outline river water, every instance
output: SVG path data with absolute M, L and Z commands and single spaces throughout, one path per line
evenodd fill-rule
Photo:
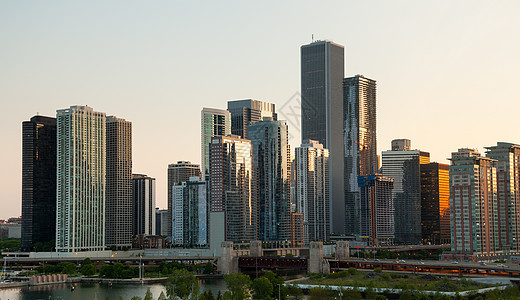
M 153 295 L 153 299 L 157 299 L 161 292 L 167 293 L 163 284 L 113 284 L 111 287 L 106 284 L 81 284 L 77 283 L 73 292 L 70 284 L 64 284 L 37 286 L 20 288 L 0 289 L 0 300 L 53 300 L 62 299 L 66 300 L 70 299 L 75 300 L 91 299 L 104 300 L 108 297 L 112 300 L 118 300 L 120 296 L 123 300 L 128 300 L 135 296 L 144 297 L 147 290 L 149 287 Z M 226 289 L 226 285 L 223 279 L 218 280 L 203 280 L 199 281 L 201 294 L 206 289 L 211 289 L 215 297 L 220 289 L 223 294 Z

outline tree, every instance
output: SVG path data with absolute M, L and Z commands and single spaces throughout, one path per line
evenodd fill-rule
M 130 299 L 132 300 L 142 300 L 142 298 L 137 296 L 135 296 Z
M 72 274 L 76 273 L 77 269 L 77 268 L 76 264 L 69 262 L 64 262 L 63 268 L 61 272 L 65 274 Z
M 201 300 L 215 300 L 215 298 L 211 290 L 209 289 L 207 290 L 206 290 L 200 295 L 198 299 Z
M 198 295 L 199 289 L 198 282 L 195 276 L 190 272 L 184 269 L 178 269 L 180 270 L 175 270 L 170 278 L 171 283 L 174 285 L 174 291 L 175 295 L 180 297 L 183 299 L 187 299 L 190 294 L 194 296 Z
M 293 298 L 297 300 L 299 299 L 303 299 L 303 292 L 298 286 L 294 285 L 291 285 L 287 287 L 288 296 L 289 295 L 293 297 Z
M 263 276 L 258 278 L 257 278 L 252 282 L 251 287 L 253 291 L 254 295 L 253 294 L 253 299 L 272 299 L 273 287 L 273 286 L 267 277 Z
M 204 268 L 204 274 L 211 274 L 215 272 L 214 267 L 212 262 L 207 262 Z
M 150 288 L 148 288 L 145 295 L 144 300 L 153 300 L 153 294 L 151 292 Z
M 324 288 L 320 287 L 316 287 L 309 290 L 309 295 L 311 300 L 322 300 L 331 299 L 333 296 L 333 292 L 329 289 Z
M 95 274 L 96 272 L 96 268 L 92 263 L 90 264 L 82 265 L 81 270 L 80 268 L 80 273 L 85 276 L 90 276 Z
M 249 286 L 251 282 L 249 276 L 239 273 L 234 273 L 230 274 L 224 275 L 224 279 L 226 283 L 228 290 L 230 299 L 235 300 L 241 300 L 246 299 L 249 293 Z

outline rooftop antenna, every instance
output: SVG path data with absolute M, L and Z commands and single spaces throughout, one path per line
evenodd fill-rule
M 312 33 L 311 37 L 312 35 L 312 42 L 314 42 L 314 35 Z

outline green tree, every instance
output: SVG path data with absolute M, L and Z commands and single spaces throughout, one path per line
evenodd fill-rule
M 215 300 L 215 298 L 211 290 L 205 290 L 199 297 L 198 299 L 201 300 Z
M 333 296 L 333 292 L 329 289 L 324 288 L 320 287 L 316 287 L 309 290 L 309 295 L 311 300 L 324 300 L 331 299 Z
M 142 298 L 137 296 L 135 296 L 130 299 L 132 300 L 142 300 Z
M 251 287 L 253 291 L 253 299 L 272 299 L 273 287 L 272 283 L 271 283 L 267 277 L 263 276 L 253 280 Z
M 230 274 L 224 275 L 224 279 L 226 283 L 228 290 L 225 294 L 229 293 L 230 299 L 235 300 L 242 300 L 247 298 L 249 294 L 249 286 L 251 282 L 249 276 L 239 273 L 234 273 Z M 226 295 L 224 295 L 224 298 L 227 298 Z
M 63 264 L 63 268 L 61 272 L 65 274 L 72 274 L 76 273 L 77 269 L 77 268 L 76 264 L 69 262 L 64 262 Z
M 80 273 L 85 276 L 91 276 L 95 274 L 96 272 L 96 268 L 92 263 L 90 264 L 82 265 L 81 270 L 80 268 Z
M 153 300 L 153 294 L 151 292 L 150 288 L 148 288 L 145 295 L 144 300 Z
M 299 299 L 303 299 L 303 292 L 298 286 L 294 285 L 291 285 L 287 287 L 287 291 L 288 295 L 292 296 L 293 298 L 297 300 Z
M 204 274 L 211 274 L 215 272 L 214 267 L 212 262 L 207 262 L 204 268 Z
M 174 291 L 175 295 L 180 297 L 183 299 L 187 299 L 190 294 L 195 297 L 198 294 L 199 290 L 198 282 L 195 276 L 190 272 L 184 269 L 178 269 L 173 272 L 169 279 L 174 286 Z
M 85 258 L 82 262 L 82 266 L 90 264 L 92 264 L 92 262 L 90 258 Z

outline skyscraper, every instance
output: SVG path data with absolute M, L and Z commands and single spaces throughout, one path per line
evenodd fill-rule
M 141 234 L 149 235 L 153 235 L 157 234 L 156 227 L 157 229 L 156 218 L 156 210 L 155 206 L 156 202 L 156 190 L 155 179 L 143 174 L 132 174 L 133 199 L 132 234 L 133 236 Z
M 343 82 L 344 112 L 345 127 L 344 130 L 344 156 L 345 203 L 345 232 L 349 234 L 360 234 L 359 224 L 360 198 L 358 183 L 358 176 L 365 176 L 371 173 L 376 173 L 378 169 L 377 144 L 376 131 L 376 81 L 366 78 L 361 75 L 356 75 L 355 77 L 345 78 Z M 336 164 L 331 155 L 331 165 Z M 332 210 L 337 214 L 339 214 L 336 209 Z
M 423 244 L 449 244 L 451 240 L 450 231 L 449 185 L 449 165 L 435 162 L 434 163 L 424 164 L 420 164 L 421 204 L 421 222 L 422 238 Z
M 257 183 L 257 196 L 259 208 L 259 239 L 265 241 L 279 241 L 289 239 L 291 234 L 290 215 L 290 147 L 288 143 L 288 127 L 286 121 L 276 121 L 266 118 L 264 121 L 253 124 L 248 127 L 248 137 L 251 141 L 253 148 L 253 167 Z
M 381 170 L 383 175 L 394 179 L 394 187 L 392 192 L 393 202 L 395 213 L 394 217 L 395 223 L 395 238 L 394 242 L 397 244 L 419 244 L 422 242 L 421 223 L 421 193 L 420 170 L 421 164 L 426 164 L 430 163 L 430 153 L 417 150 L 405 150 L 410 148 L 410 141 L 406 139 L 408 147 L 395 147 L 394 140 L 391 147 L 396 150 L 382 152 L 382 166 Z
M 251 141 L 231 136 L 232 137 L 214 137 L 211 142 L 210 149 L 210 209 L 211 231 L 210 237 L 211 243 L 219 246 L 221 241 L 232 241 L 237 243 L 253 241 L 257 239 L 257 203 L 252 164 L 252 150 Z
M 301 47 L 301 123 L 302 141 L 309 139 L 317 141 L 330 151 L 331 165 L 329 171 L 330 185 L 332 231 L 336 233 L 343 233 L 345 229 L 344 174 L 344 161 L 343 130 L 344 118 L 343 114 L 344 106 L 342 87 L 342 81 L 344 77 L 344 47 L 330 41 L 317 41 Z
M 56 228 L 56 250 L 60 252 L 96 251 L 105 250 L 105 183 L 106 161 L 106 113 L 96 112 L 89 106 L 72 106 L 67 109 L 57 110 L 57 185 Z
M 295 168 L 291 170 L 295 177 L 295 198 L 296 210 L 303 215 L 303 235 L 305 243 L 308 245 L 310 241 L 325 241 L 329 240 L 330 233 L 329 170 L 329 151 L 316 141 L 310 140 L 305 140 L 301 145 L 295 149 L 295 157 L 294 164 Z
M 262 121 L 264 117 L 271 117 L 275 120 L 277 120 L 277 115 L 275 112 L 275 105 L 271 103 L 250 99 L 243 100 L 236 100 L 228 101 L 228 110 L 231 114 L 231 133 L 247 140 L 247 126 L 257 122 Z
M 132 123 L 123 119 L 112 116 L 106 117 L 106 200 L 105 204 L 106 232 L 106 245 L 119 248 L 132 246 Z
M 499 244 L 501 250 L 516 254 L 520 252 L 520 145 L 510 143 L 498 142 L 496 146 L 487 147 L 486 157 L 496 160 L 495 164 L 497 176 L 497 192 L 498 214 L 498 230 L 500 234 Z
M 166 221 L 168 225 L 168 230 L 163 232 L 162 231 L 162 235 L 171 236 L 172 234 L 172 224 L 171 220 L 172 212 L 172 187 L 175 185 L 179 185 L 183 182 L 189 181 L 189 178 L 195 176 L 201 178 L 200 165 L 191 163 L 190 161 L 178 161 L 177 163 L 168 165 L 168 200 L 167 198 L 168 206 L 168 213 Z
M 360 235 L 369 237 L 369 244 L 373 246 L 380 245 L 392 245 L 394 236 L 394 210 L 392 196 L 392 192 L 394 180 L 392 178 L 383 176 L 380 174 L 372 174 L 358 177 L 358 184 L 360 188 Z
M 451 241 L 452 255 L 458 258 L 474 261 L 484 259 L 488 260 L 497 257 L 499 250 L 499 244 L 500 236 L 498 230 L 497 173 L 493 164 L 495 160 L 483 157 L 473 149 L 464 148 L 452 153 L 449 178 L 450 182 L 450 207 L 451 229 Z
M 202 177 L 200 178 L 206 179 L 205 176 L 209 174 L 209 146 L 213 137 L 218 136 L 226 136 L 231 134 L 231 115 L 229 111 L 220 109 L 208 108 L 203 108 L 201 112 L 201 157 L 202 170 L 201 168 Z
M 32 251 L 36 243 L 43 248 L 37 247 L 40 252 L 44 247 L 49 251 L 53 247 L 52 242 L 55 238 L 56 226 L 56 118 L 40 116 L 34 116 L 28 121 L 22 122 L 22 229 L 21 233 L 22 239 L 22 251 Z
M 180 185 L 173 186 L 173 201 L 172 222 L 173 226 L 172 233 L 172 242 L 176 245 L 187 247 L 199 246 L 206 246 L 208 242 L 208 207 L 206 182 L 200 181 L 198 177 L 191 177 L 188 182 L 184 182 Z

